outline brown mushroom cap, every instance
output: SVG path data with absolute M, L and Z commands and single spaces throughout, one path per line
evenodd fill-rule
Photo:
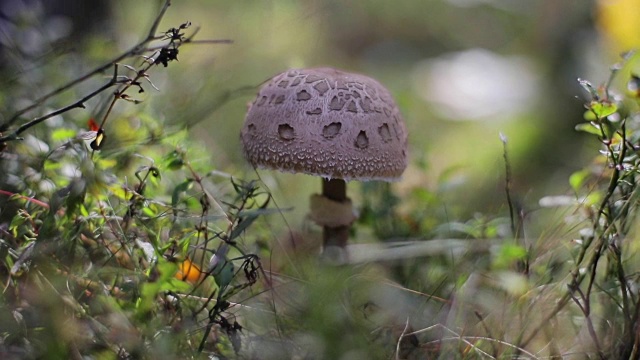
M 394 180 L 400 177 L 407 164 L 407 134 L 402 117 L 390 94 L 380 83 L 364 75 L 348 73 L 331 68 L 289 70 L 274 77 L 262 87 L 247 113 L 241 135 L 245 157 L 253 166 L 347 180 Z

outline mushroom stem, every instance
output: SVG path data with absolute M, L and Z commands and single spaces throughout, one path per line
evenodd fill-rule
M 323 226 L 323 241 L 325 251 L 328 247 L 335 246 L 343 249 L 346 247 L 348 240 L 350 226 L 341 226 L 335 227 Z M 329 179 L 323 178 L 322 193 L 323 196 L 331 200 L 339 202 L 343 202 L 347 200 L 346 191 L 346 182 L 341 179 Z
M 347 200 L 346 193 L 346 182 L 341 179 L 331 179 L 323 178 L 322 195 L 332 200 L 340 202 Z

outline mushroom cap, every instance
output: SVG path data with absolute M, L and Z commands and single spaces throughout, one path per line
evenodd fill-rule
M 245 158 L 255 167 L 348 180 L 398 180 L 407 165 L 407 133 L 402 117 L 390 94 L 380 83 L 364 75 L 348 73 L 331 68 L 315 68 L 311 69 L 292 69 L 277 75 L 263 85 L 247 112 L 241 136 Z

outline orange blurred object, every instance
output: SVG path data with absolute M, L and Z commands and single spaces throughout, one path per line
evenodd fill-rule
M 196 283 L 200 279 L 203 274 L 198 266 L 187 259 L 186 259 L 179 265 L 179 269 L 175 276 L 177 279 L 191 283 Z

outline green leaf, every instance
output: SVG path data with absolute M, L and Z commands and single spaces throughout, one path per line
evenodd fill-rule
M 175 150 L 165 156 L 164 160 L 166 164 L 167 169 L 172 170 L 177 170 L 181 168 L 184 164 L 184 161 L 182 152 Z
M 176 292 L 188 292 L 191 288 L 192 287 L 188 282 L 180 280 L 175 278 L 172 278 L 167 281 L 163 283 L 162 284 L 159 289 L 161 291 L 166 291 L 170 290 Z
M 588 178 L 590 174 L 590 171 L 586 169 L 582 169 L 584 170 L 577 171 L 570 175 L 569 179 L 569 183 L 573 190 L 577 193 L 584 184 Z
M 161 178 L 161 175 L 159 169 L 156 167 L 153 166 L 149 168 L 150 174 L 155 178 Z
M 167 288 L 171 288 L 171 284 L 175 285 L 173 281 L 174 276 L 178 269 L 177 265 L 163 259 L 159 260 L 156 270 L 160 276 L 152 282 L 148 281 L 142 284 L 140 292 L 140 298 L 136 305 L 136 315 L 143 318 L 152 310 L 156 303 L 156 298 L 159 293 Z
M 144 207 L 143 209 L 142 207 L 142 213 L 146 216 L 150 217 L 154 217 L 158 215 L 157 214 L 155 211 L 148 207 Z
M 47 172 L 53 172 L 62 168 L 63 167 L 63 163 L 62 162 L 54 161 L 45 161 L 44 164 L 44 171 Z
M 71 129 L 59 128 L 60 129 L 55 129 L 51 134 L 51 138 L 54 142 L 66 140 L 75 137 L 77 132 L 76 131 Z
M 517 261 L 525 259 L 527 255 L 527 252 L 525 248 L 519 245 L 515 244 L 505 244 L 501 246 L 499 251 L 494 260 L 493 265 L 497 268 L 505 268 Z
M 79 206 L 79 210 L 81 215 L 82 216 L 86 218 L 89 217 L 89 212 L 84 204 L 82 204 Z
M 231 241 L 240 236 L 242 232 L 250 226 L 261 214 L 272 213 L 276 213 L 280 211 L 279 209 L 266 209 L 269 202 L 269 198 L 257 209 L 245 211 L 239 213 L 239 219 L 237 224 L 232 230 L 228 240 Z
M 229 241 L 231 241 L 238 237 L 241 233 L 253 223 L 259 216 L 254 214 L 255 215 L 251 215 L 244 217 L 243 217 L 239 220 L 237 225 L 233 228 L 229 237 Z
M 187 180 L 180 184 L 175 187 L 172 194 L 172 206 L 174 209 L 176 208 L 180 198 L 180 195 L 184 192 L 185 192 L 192 186 L 193 180 L 191 179 L 187 179 Z
M 15 230 L 26 222 L 27 218 L 20 213 L 19 213 L 13 217 L 9 226 L 9 230 L 13 231 Z M 14 235 L 16 234 L 14 231 Z
M 105 158 L 97 160 L 97 163 L 100 167 L 102 169 L 108 169 L 113 167 L 117 165 L 118 163 L 119 162 L 115 159 L 103 159 Z
M 127 190 L 122 186 L 121 185 L 116 183 L 109 186 L 109 191 L 110 189 L 111 194 L 120 199 L 124 200 L 128 200 L 129 198 L 129 194 Z
M 587 108 L 590 110 L 585 113 L 585 119 L 592 121 L 595 120 L 600 120 L 605 118 L 615 113 L 618 109 L 615 104 L 608 101 L 592 101 Z
M 583 204 L 586 205 L 591 206 L 595 206 L 601 203 L 602 199 L 602 194 L 598 191 L 593 191 L 583 199 Z
M 575 130 L 589 133 L 595 135 L 599 136 L 602 135 L 599 125 L 590 122 L 588 123 L 581 123 L 575 126 Z M 594 114 L 589 111 L 586 112 L 590 114 Z M 586 118 L 586 113 L 585 116 Z
M 233 263 L 225 259 L 219 263 L 212 271 L 213 276 L 215 281 L 219 288 L 223 291 L 230 284 L 233 279 L 234 275 L 234 267 Z

